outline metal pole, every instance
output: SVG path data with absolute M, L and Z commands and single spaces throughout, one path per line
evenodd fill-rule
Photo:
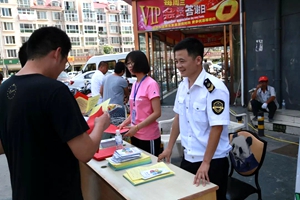
M 244 100 L 244 51 L 243 38 L 244 40 L 243 35 L 243 13 L 242 6 L 243 0 L 240 0 L 240 43 L 241 59 L 241 105 L 243 106 L 245 105 Z

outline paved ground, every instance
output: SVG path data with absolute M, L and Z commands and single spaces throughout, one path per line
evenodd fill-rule
M 294 142 L 299 142 L 299 137 L 297 136 L 274 132 L 269 131 L 265 131 L 265 137 L 262 138 L 268 142 L 267 152 L 264 163 L 260 171 L 259 180 L 261 187 L 263 200 L 293 200 L 294 198 L 297 163 L 298 146 L 294 144 L 291 144 L 287 141 Z M 5 156 L 0 154 L 0 200 L 11 200 L 11 190 L 10 186 L 9 173 Z M 172 106 L 175 95 L 173 94 L 163 101 L 162 108 L 162 115 L 159 120 L 168 119 L 172 118 L 174 114 Z M 250 177 L 243 178 L 234 173 L 234 176 L 242 179 L 254 185 L 254 178 Z M 171 124 L 163 125 L 164 133 L 167 133 L 170 129 Z M 172 159 L 172 163 L 176 165 L 180 164 L 180 158 Z M 256 200 L 258 196 L 254 194 L 247 198 L 247 200 Z M 241 109 L 238 111 L 244 111 L 244 109 L 236 107 L 232 109 Z

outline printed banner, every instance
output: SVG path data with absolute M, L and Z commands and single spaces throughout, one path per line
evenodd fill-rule
M 159 0 L 155 1 L 149 0 L 141 0 L 137 2 L 137 8 L 138 30 L 141 31 L 150 31 L 171 29 L 178 28 L 194 27 L 198 26 L 224 23 L 231 22 L 239 22 L 239 0 Z
M 204 47 L 210 47 L 223 46 L 224 44 L 224 33 L 222 32 L 218 32 L 214 33 L 205 33 L 199 34 L 187 35 L 187 37 L 193 37 L 198 39 L 203 43 Z M 226 44 L 228 44 L 229 40 L 229 35 L 227 32 L 226 40 Z

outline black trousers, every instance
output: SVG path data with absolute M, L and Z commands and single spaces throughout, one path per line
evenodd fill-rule
M 217 200 L 226 200 L 227 183 L 228 179 L 229 162 L 227 157 L 224 158 L 214 159 L 211 160 L 210 167 L 208 173 L 209 178 L 211 182 L 219 186 L 219 189 L 216 191 L 217 195 Z M 194 174 L 196 174 L 202 162 L 190 163 L 192 162 L 186 161 L 183 157 L 183 159 L 180 166 L 181 168 Z
M 158 156 L 161 152 L 161 137 L 158 138 L 154 140 L 141 140 L 135 137 L 131 137 L 131 144 L 147 152 L 148 152 L 153 155 Z
M 259 109 L 260 110 L 266 112 L 267 112 L 266 110 L 261 108 L 261 107 L 263 103 L 260 102 L 254 99 L 254 100 L 251 101 L 252 110 L 255 117 L 256 116 L 257 118 L 258 114 Z M 269 111 L 268 114 L 269 112 L 269 119 L 273 119 L 275 113 L 277 109 L 277 107 L 274 101 L 273 101 L 269 103 L 267 107 L 268 107 Z

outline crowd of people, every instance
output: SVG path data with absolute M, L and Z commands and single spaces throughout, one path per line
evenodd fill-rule
M 73 96 L 64 84 L 56 80 L 57 76 L 63 71 L 71 48 L 71 42 L 66 33 L 56 27 L 44 27 L 34 31 L 27 42 L 21 47 L 18 55 L 22 66 L 20 71 L 0 86 L 0 154 L 5 154 L 10 171 L 13 199 L 83 199 L 80 184 L 79 162 L 88 162 L 98 149 L 106 128 L 110 125 L 112 116 L 106 112 L 95 119 L 95 127 L 91 133 L 87 134 L 88 126 Z M 169 162 L 176 139 L 180 135 L 184 153 L 180 166 L 183 169 L 195 174 L 195 179 L 190 181 L 197 185 L 212 182 L 218 185 L 217 200 L 225 200 L 229 165 L 227 156 L 231 148 L 228 137 L 229 113 L 229 91 L 223 82 L 214 76 L 207 73 L 202 65 L 203 61 L 204 46 L 197 38 L 186 38 L 175 45 L 174 50 L 176 67 L 184 78 L 178 89 L 174 105 L 175 118 L 171 130 L 170 140 L 167 147 L 161 152 L 161 138 L 157 120 L 161 116 L 160 91 L 158 83 L 148 75 L 150 68 L 146 55 L 140 51 L 132 51 L 126 56 L 125 63 L 116 63 L 114 73 L 108 76 L 104 76 L 108 69 L 108 63 L 101 62 L 92 78 L 91 85 L 92 95 L 102 95 L 98 103 L 111 98 L 111 103 L 122 105 L 119 114 L 124 114 L 124 121 L 119 124 L 118 128 L 129 128 L 128 132 L 123 136 L 130 137 L 133 145 L 158 157 L 158 161 L 165 160 Z M 270 110 L 269 119 L 273 120 L 275 93 L 274 89 L 267 85 L 268 78 L 260 78 L 256 91 L 253 95 L 253 111 L 256 116 L 259 107 Z M 138 78 L 129 94 L 127 81 L 122 76 L 126 68 Z M 126 116 L 123 105 L 129 103 L 130 115 Z M 3 79 L 0 75 L 0 84 Z M 255 100 L 258 96 L 261 101 Z

